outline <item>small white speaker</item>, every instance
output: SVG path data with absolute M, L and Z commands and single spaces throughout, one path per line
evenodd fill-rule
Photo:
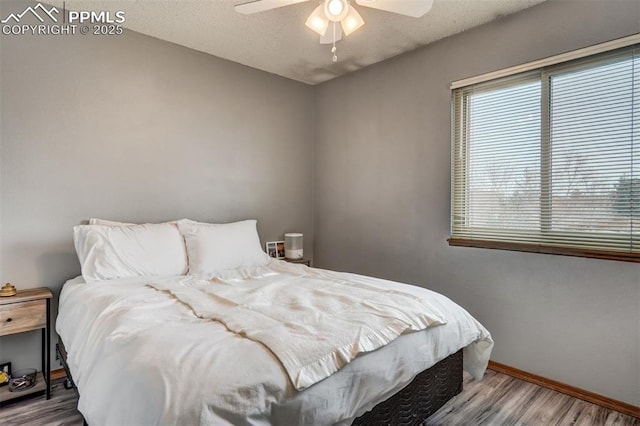
M 303 258 L 303 233 L 284 233 L 285 243 L 285 258 L 294 260 Z

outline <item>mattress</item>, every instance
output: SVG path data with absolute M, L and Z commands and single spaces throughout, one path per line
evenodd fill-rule
M 296 391 L 276 357 L 263 345 L 230 332 L 220 323 L 199 318 L 184 304 L 146 285 L 151 279 L 145 277 L 85 283 L 79 278 L 66 282 L 62 291 L 56 328 L 68 351 L 68 364 L 80 394 L 78 408 L 90 425 L 155 424 L 234 425 L 299 424 L 350 424 L 356 418 L 405 387 L 417 374 L 464 347 L 464 368 L 478 379 L 484 374 L 493 343 L 489 332 L 461 307 L 442 295 L 422 288 L 373 278 L 321 270 L 275 261 L 266 266 L 275 274 L 299 273 L 302 267 L 307 274 L 333 274 L 344 279 L 357 279 L 374 286 L 402 291 L 426 298 L 446 316 L 447 324 L 403 335 L 382 348 L 358 357 L 336 373 L 303 391 Z M 153 277 L 153 281 L 172 280 L 177 277 Z

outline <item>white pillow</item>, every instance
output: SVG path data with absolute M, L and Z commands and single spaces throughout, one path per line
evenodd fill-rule
M 96 218 L 91 218 L 89 221 L 89 225 L 93 225 L 114 226 L 128 226 L 137 225 L 134 223 L 120 222 L 102 219 Z M 174 221 L 162 222 L 165 223 L 176 224 L 178 220 L 172 220 Z
M 262 249 L 256 227 L 257 220 L 248 220 L 225 224 L 207 224 L 184 219 L 177 222 L 180 232 L 184 238 L 187 250 L 189 263 L 189 275 L 194 275 L 206 279 L 210 279 L 229 270 L 245 267 L 265 266 L 271 259 Z
M 74 242 L 77 254 L 81 265 L 82 275 L 86 282 L 140 276 L 183 275 L 187 272 L 188 265 L 184 241 L 175 224 L 144 224 L 127 226 L 82 225 L 74 227 Z
M 89 225 L 93 225 L 114 226 L 129 226 L 136 225 L 133 223 L 129 223 L 113 221 L 103 219 L 95 218 L 91 218 L 89 221 Z

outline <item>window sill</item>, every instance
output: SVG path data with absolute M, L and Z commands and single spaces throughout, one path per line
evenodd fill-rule
M 640 254 L 615 252 L 611 251 L 572 248 L 520 243 L 480 240 L 476 240 L 453 238 L 448 238 L 448 242 L 450 246 L 470 247 L 535 253 L 555 255 L 571 256 L 600 259 L 633 262 L 640 263 Z

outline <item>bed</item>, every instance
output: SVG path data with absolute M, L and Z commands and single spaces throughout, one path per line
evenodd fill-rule
M 179 222 L 163 227 L 164 237 L 157 237 L 158 226 L 93 224 L 76 231 L 74 238 L 84 276 L 66 282 L 61 293 L 56 329 L 66 349 L 66 363 L 80 394 L 78 408 L 90 425 L 154 424 L 239 425 L 418 424 L 461 389 L 462 366 L 479 380 L 483 376 L 493 343 L 489 332 L 464 309 L 442 295 L 423 288 L 358 275 L 335 272 L 264 258 L 255 229 L 255 221 L 242 224 L 243 232 L 229 232 L 228 226 Z M 305 335 L 272 339 L 274 327 L 261 334 L 236 321 L 257 311 L 270 308 L 280 300 L 295 300 L 292 307 L 308 306 L 307 294 L 316 294 L 325 283 L 345 285 L 348 291 L 382 291 L 385 301 L 392 293 L 417 303 L 416 309 L 426 306 L 431 313 L 422 319 L 426 325 L 422 330 L 398 329 L 397 336 L 385 336 L 390 341 L 372 346 L 370 336 L 317 364 L 301 363 L 306 367 L 296 370 L 281 352 L 310 339 Z M 169 265 L 180 251 L 160 242 L 171 239 L 168 226 L 179 233 L 186 264 Z M 348 315 L 346 310 L 328 321 L 339 322 Z M 225 314 L 225 303 L 233 299 L 235 308 Z M 372 295 L 369 309 L 380 309 Z M 150 227 L 156 235 L 145 241 Z M 246 263 L 248 250 L 256 255 Z M 403 324 L 414 320 L 402 317 Z M 176 274 L 156 274 L 170 270 Z M 235 307 L 243 306 L 242 316 Z M 217 298 L 217 305 L 208 298 Z

